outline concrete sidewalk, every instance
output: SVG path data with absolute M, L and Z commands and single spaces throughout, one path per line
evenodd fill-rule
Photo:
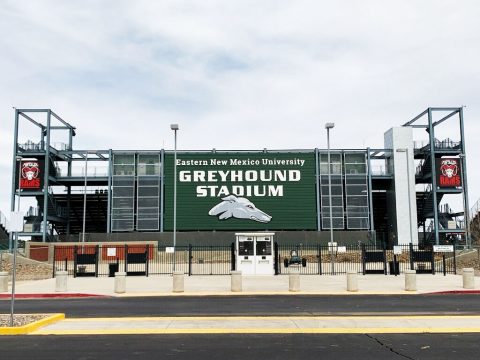
M 76 278 L 68 277 L 67 286 L 67 291 L 56 294 L 85 294 L 115 296 L 124 296 L 215 295 L 226 295 L 237 296 L 241 295 L 302 294 L 336 295 L 359 294 L 419 294 L 441 292 L 463 292 L 462 275 L 431 275 L 425 274 L 417 275 L 417 291 L 405 291 L 405 276 L 363 275 L 358 274 L 358 292 L 347 292 L 346 275 L 329 276 L 325 275 L 300 275 L 300 292 L 289 292 L 289 276 L 243 276 L 243 292 L 231 292 L 229 275 L 223 276 L 184 276 L 184 293 L 172 293 L 172 286 L 173 280 L 171 275 L 145 277 L 141 276 L 126 277 L 126 292 L 122 294 L 114 294 L 114 278 L 103 277 L 97 278 Z M 47 279 L 45 280 L 16 282 L 16 294 L 55 294 L 55 283 L 55 279 Z M 474 289 L 480 291 L 478 278 Z
M 90 335 L 95 334 L 108 335 L 131 334 L 202 334 L 283 333 L 301 333 L 324 334 L 341 333 L 345 334 L 362 333 L 474 333 L 480 332 L 480 316 L 363 316 L 319 317 L 315 316 L 305 317 L 296 316 L 284 317 L 179 317 L 96 318 L 67 319 L 44 327 L 31 333 L 31 335 Z

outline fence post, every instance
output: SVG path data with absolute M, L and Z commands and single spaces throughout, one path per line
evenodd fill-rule
M 97 244 L 95 248 L 95 277 L 98 277 L 98 270 L 99 254 L 99 245 Z
M 54 251 L 53 264 L 52 277 L 55 278 L 56 264 L 56 251 L 57 247 L 54 247 Z
M 366 273 L 366 251 L 365 244 L 362 243 L 361 248 L 362 257 L 361 255 L 362 262 L 362 274 L 365 275 Z
M 322 275 L 322 257 L 321 246 L 319 243 L 318 248 L 318 261 L 319 275 Z
M 409 245 L 410 264 L 410 270 L 414 270 L 413 253 L 413 245 L 411 242 Z
M 235 258 L 235 244 L 233 241 L 231 244 L 231 271 L 235 271 L 236 267 Z
M 145 265 L 146 275 L 147 278 L 149 275 L 149 246 L 151 246 L 147 244 L 146 246 L 145 257 L 146 261 Z
M 446 260 L 444 252 L 442 255 L 443 271 L 444 276 L 446 276 Z
M 127 275 L 128 263 L 128 255 L 127 257 L 128 253 L 128 246 L 126 243 L 124 246 L 124 271 Z
M 385 243 L 383 243 L 383 252 L 384 268 L 384 275 L 387 275 L 387 255 L 386 250 Z
M 432 246 L 431 255 L 431 263 L 432 275 L 435 275 L 435 253 L 433 252 L 433 248 Z
M 192 274 L 192 244 L 189 244 L 188 247 L 188 275 L 191 276 Z
M 456 265 L 456 254 L 455 243 L 454 246 L 453 258 L 454 270 L 454 274 L 458 273 L 456 271 L 457 266 Z
M 74 269 L 73 273 L 75 279 L 76 278 L 77 272 L 77 257 L 78 249 L 76 244 L 74 247 L 74 255 L 73 253 L 74 260 L 73 258 L 74 262 Z
M 274 271 L 275 275 L 278 275 L 279 273 L 279 257 L 278 250 L 279 252 L 278 242 L 274 242 Z
M 400 271 L 400 264 L 399 262 L 399 267 L 398 272 L 396 266 L 397 260 L 396 262 L 397 257 L 395 253 L 393 256 L 393 266 L 394 276 L 397 276 L 397 271 L 399 275 Z

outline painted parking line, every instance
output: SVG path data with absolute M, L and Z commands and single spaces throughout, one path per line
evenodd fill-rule
M 32 333 L 32 335 L 88 335 L 99 334 L 108 335 L 131 334 L 238 334 L 258 333 L 285 334 L 292 333 L 327 334 L 384 333 L 480 333 L 480 315 L 465 316 L 355 316 L 331 317 L 327 316 L 311 317 L 303 316 L 279 317 L 148 317 L 69 319 L 47 326 Z

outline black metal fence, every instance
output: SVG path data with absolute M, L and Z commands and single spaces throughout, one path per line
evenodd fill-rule
M 146 276 L 164 274 L 171 274 L 175 271 L 182 271 L 188 275 L 226 275 L 235 269 L 235 260 L 234 245 L 199 245 L 177 246 L 174 253 L 170 247 L 149 244 L 133 245 L 91 245 L 87 244 L 83 245 L 67 246 L 55 246 L 53 276 L 56 271 L 65 270 L 74 277 L 89 276 L 114 276 L 115 272 L 125 271 L 129 276 L 138 275 Z M 288 267 L 296 265 L 300 267 L 300 273 L 306 275 L 330 275 L 345 274 L 349 269 L 364 274 L 400 275 L 410 268 L 418 273 L 429 273 L 456 274 L 456 261 L 455 252 L 433 252 L 433 249 L 407 245 L 397 246 L 393 249 L 386 249 L 364 244 L 342 246 L 334 244 L 333 246 L 323 245 L 275 244 L 275 260 L 273 265 L 276 274 L 288 274 Z
M 144 276 L 164 274 L 171 274 L 175 271 L 181 271 L 189 275 L 222 275 L 229 274 L 232 269 L 234 245 L 212 246 L 197 245 L 179 246 L 175 247 L 175 253 L 171 247 L 147 244 L 137 245 L 89 245 L 65 246 L 54 246 L 54 258 L 53 277 L 56 271 L 67 271 L 69 275 L 76 277 L 89 276 L 108 276 L 113 277 L 116 271 L 126 272 L 128 276 L 140 275 Z
M 279 274 L 288 274 L 288 267 L 295 263 L 299 264 L 301 274 L 322 275 L 346 274 L 349 269 L 364 274 L 374 274 L 397 275 L 403 273 L 408 269 L 414 270 L 418 273 L 427 273 L 431 274 L 440 273 L 445 274 L 456 274 L 456 261 L 455 252 L 434 252 L 433 248 L 408 245 L 396 246 L 392 249 L 380 248 L 376 246 L 362 244 L 341 246 L 334 243 L 333 246 L 323 245 L 289 245 L 281 244 L 277 246 L 275 270 Z

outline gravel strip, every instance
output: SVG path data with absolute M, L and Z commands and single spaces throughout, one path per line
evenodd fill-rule
M 33 315 L 29 314 L 15 314 L 14 317 L 14 327 L 17 327 L 29 324 L 36 321 L 43 319 L 49 316 L 48 314 L 37 314 Z M 0 327 L 10 327 L 10 314 L 0 314 Z
M 52 269 L 51 265 L 45 264 L 21 264 L 17 263 L 16 269 L 17 275 L 17 280 L 34 280 L 47 279 L 52 277 Z M 11 275 L 13 267 L 10 262 L 3 259 L 0 267 L 2 271 L 8 271 Z

